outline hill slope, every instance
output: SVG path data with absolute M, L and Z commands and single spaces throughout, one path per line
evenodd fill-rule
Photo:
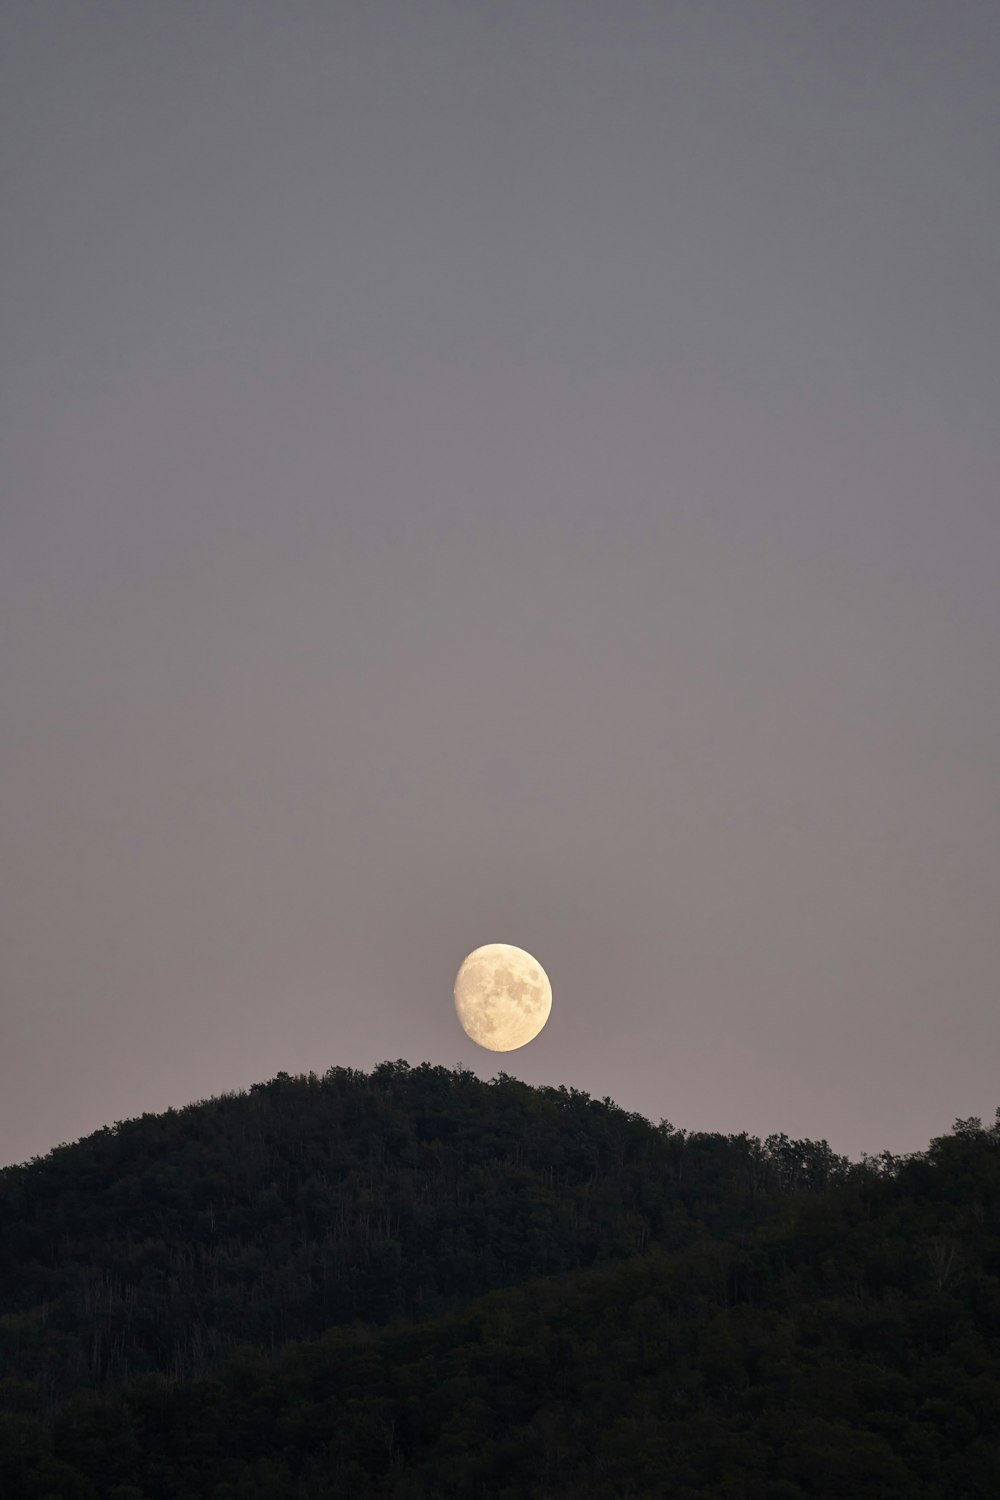
M 917 1157 L 850 1166 L 821 1143 L 684 1134 L 575 1092 L 387 1063 L 369 1076 L 335 1069 L 322 1078 L 279 1078 L 242 1095 L 125 1123 L 0 1176 L 0 1404 L 0 1492 L 17 1497 L 377 1496 L 716 1496 L 750 1500 L 836 1495 L 987 1500 L 1000 1464 L 1000 1130 L 969 1120 Z
M 217 1098 L 178 1112 L 127 1121 L 0 1176 L 0 1300 L 9 1357 L 27 1376 L 44 1367 L 45 1398 L 56 1401 L 86 1383 L 98 1388 L 143 1371 L 189 1375 L 237 1344 L 266 1348 L 355 1319 L 376 1324 L 401 1316 L 433 1316 L 487 1290 L 626 1256 L 653 1242 L 679 1248 L 698 1235 L 742 1228 L 771 1212 L 784 1178 L 816 1186 L 847 1169 L 824 1145 L 685 1135 L 566 1089 L 533 1089 L 505 1076 L 486 1086 L 470 1073 L 397 1063 L 363 1074 L 335 1068 L 321 1078 L 279 1077 L 242 1095 Z

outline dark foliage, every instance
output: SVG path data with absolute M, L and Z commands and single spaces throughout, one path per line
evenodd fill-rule
M 564 1089 L 532 1089 L 503 1076 L 486 1086 L 469 1073 L 399 1064 L 273 1082 L 183 1110 L 123 1123 L 0 1176 L 0 1495 L 29 1500 L 196 1500 L 229 1497 L 654 1497 L 787 1500 L 808 1496 L 992 1500 L 1000 1467 L 1000 1129 L 969 1119 L 917 1157 L 846 1163 L 823 1143 L 687 1134 Z

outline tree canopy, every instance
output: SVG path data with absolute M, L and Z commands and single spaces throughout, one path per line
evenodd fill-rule
M 0 1175 L 0 1494 L 32 1500 L 218 1500 L 231 1496 L 560 1497 L 793 1500 L 803 1496 L 991 1500 L 1000 1466 L 1000 1127 L 970 1117 L 918 1155 L 845 1161 L 822 1142 L 684 1132 L 567 1088 L 531 1088 L 502 1074 L 487 1085 L 468 1072 L 400 1062 L 265 1083 L 183 1109 L 122 1122 Z

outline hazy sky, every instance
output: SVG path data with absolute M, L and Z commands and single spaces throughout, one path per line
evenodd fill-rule
M 3 198 L 2 803 L 0 1161 L 20 1159 L 118 1119 L 289 1072 L 407 1057 L 575 1086 L 687 1128 L 824 1136 L 839 1150 L 919 1149 L 961 1114 L 991 1115 L 1000 1098 L 1000 15 L 996 0 L 196 0 L 5 0 L 0 21 Z M 554 1012 L 538 1041 L 504 1057 L 477 1050 L 457 1026 L 450 988 L 464 954 L 497 939 L 531 949 L 552 976 Z

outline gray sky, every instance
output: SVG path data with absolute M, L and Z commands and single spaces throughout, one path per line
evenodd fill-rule
M 0 1161 L 19 1159 L 112 1121 L 292 1071 L 405 1057 L 573 1085 L 688 1128 L 825 1136 L 840 1150 L 918 1149 L 953 1120 L 1000 1104 L 1000 293 L 1000 7 L 971 1 L 287 0 L 6 0 L 0 20 L 3 199 L 2 803 Z M 456 1025 L 450 985 L 466 951 L 498 939 L 531 949 L 552 976 L 554 1013 L 538 1041 L 503 1058 L 477 1050 Z

